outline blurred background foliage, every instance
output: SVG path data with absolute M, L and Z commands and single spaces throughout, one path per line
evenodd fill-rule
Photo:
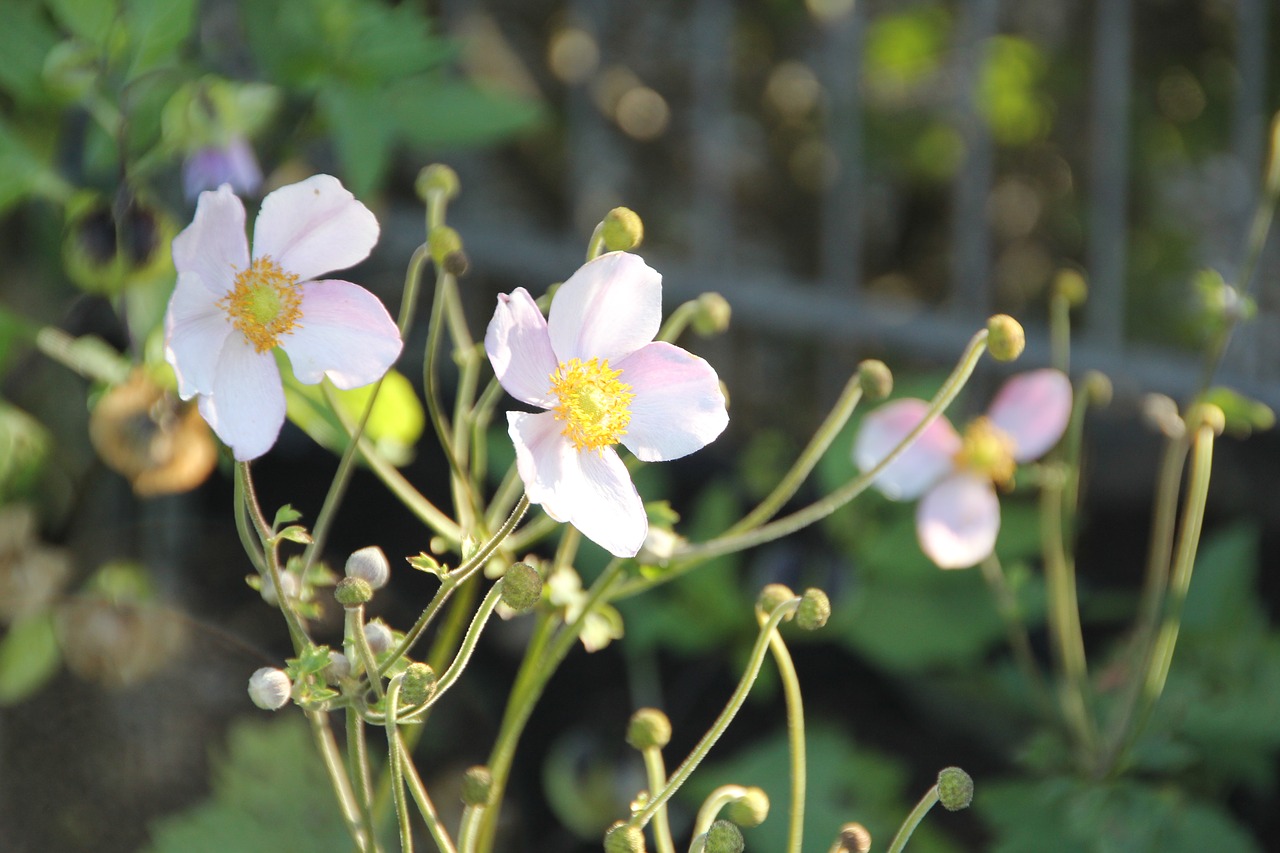
M 195 189 L 228 179 L 252 207 L 273 186 L 330 171 L 377 211 L 385 233 L 375 257 L 351 274 L 395 308 L 404 264 L 422 229 L 412 176 L 430 159 L 454 163 L 464 181 L 456 221 L 473 259 L 467 294 L 477 328 L 500 290 L 539 289 L 572 269 L 596 220 L 617 203 L 643 215 L 649 255 L 676 294 L 701 288 L 698 270 L 795 285 L 724 338 L 689 344 L 719 367 L 732 395 L 733 426 L 706 455 L 636 477 L 645 497 L 669 496 L 689 539 L 717 534 L 783 473 L 858 356 L 888 359 L 902 395 L 929 396 L 944 357 L 895 336 L 896 325 L 836 341 L 786 330 L 798 294 L 821 293 L 832 279 L 900 307 L 904 316 L 967 309 L 954 291 L 964 217 L 981 219 L 985 309 L 1011 311 L 1035 334 L 1059 269 L 1088 269 L 1097 133 L 1092 121 L 1098 3 L 798 0 L 590 5 L 537 0 L 426 4 L 377 0 L 7 0 L 0 7 L 0 690 L 0 834 L 6 850 L 330 849 L 334 815 L 294 719 L 258 720 L 242 692 L 249 671 L 280 660 L 288 640 L 243 578 L 225 472 L 214 473 L 207 430 L 186 424 L 160 353 L 158 326 L 174 278 L 167 243 L 191 217 Z M 939 572 L 917 551 L 910 508 L 867 495 L 814 531 L 745 556 L 722 559 L 621 608 L 627 637 L 599 654 L 572 657 L 530 727 L 507 830 L 524 850 L 591 850 L 641 784 L 638 758 L 621 746 L 626 717 L 638 704 L 662 705 L 677 727 L 669 756 L 687 751 L 731 689 L 755 629 L 750 606 L 764 582 L 826 588 L 836 608 L 830 626 L 795 649 L 811 717 L 809 844 L 819 850 L 846 819 L 866 822 L 881 847 L 941 765 L 961 764 L 978 780 L 974 813 L 933 816 L 911 846 L 923 850 L 1263 850 L 1280 829 L 1274 809 L 1280 664 L 1274 560 L 1280 505 L 1264 484 L 1277 472 L 1277 445 L 1266 436 L 1222 449 L 1209 521 L 1169 688 L 1123 776 L 1098 780 L 1080 775 L 1054 722 L 1041 719 L 1004 646 L 1004 629 L 978 572 Z M 1123 337 L 1175 355 L 1201 345 L 1215 320 L 1198 296 L 1206 267 L 1232 280 L 1261 171 L 1265 123 L 1239 104 L 1245 81 L 1274 92 L 1276 69 L 1245 70 L 1241 32 L 1250 0 L 1132 0 L 1126 84 Z M 1082 605 L 1100 704 L 1110 702 L 1142 564 L 1158 439 L 1138 418 L 1134 381 L 1089 425 L 1080 562 Z M 486 751 L 526 630 L 518 620 L 498 626 L 419 752 L 443 792 Z M 766 670 L 755 696 L 675 812 L 679 824 L 716 783 L 759 784 L 771 794 L 775 816 L 748 835 L 748 849 L 779 850 L 786 798 L 781 700 Z M 289 386 L 291 428 L 259 469 L 265 505 L 293 504 L 314 518 L 343 438 L 310 389 Z M 373 440 L 427 493 L 443 464 L 422 430 L 419 327 L 370 427 Z M 1041 657 L 1047 661 L 1035 504 L 1018 494 L 1006 501 L 999 551 Z M 334 529 L 330 561 L 373 540 L 394 556 L 424 549 L 412 516 L 357 477 L 360 493 Z M 379 615 L 404 626 L 431 590 L 425 578 L 399 576 Z M 855 419 L 798 501 L 846 480 Z M 832 255 L 828 223 L 836 210 L 856 210 L 858 253 Z M 979 168 L 989 178 L 969 209 L 957 189 Z M 983 372 L 961 405 L 973 411 L 997 376 Z M 1251 352 L 1262 381 L 1280 375 L 1265 346 Z M 993 33 L 970 39 L 976 9 L 993 9 Z M 495 434 L 492 468 L 510 460 L 509 442 Z M 586 549 L 579 569 L 588 581 L 604 560 Z M 1264 45 L 1278 25 L 1263 13 Z

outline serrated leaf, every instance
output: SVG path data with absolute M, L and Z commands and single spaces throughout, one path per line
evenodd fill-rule
M 289 541 L 301 544 L 310 544 L 313 540 L 306 528 L 296 525 L 291 525 L 278 532 L 275 536 L 276 539 Z
M 52 613 L 42 612 L 21 620 L 11 625 L 6 635 L 0 641 L 0 707 L 16 704 L 37 691 L 59 671 L 61 659 Z
M 282 525 L 289 524 L 302 518 L 303 514 L 297 510 L 290 504 L 287 504 L 280 507 L 276 512 L 272 526 L 272 529 L 277 529 Z

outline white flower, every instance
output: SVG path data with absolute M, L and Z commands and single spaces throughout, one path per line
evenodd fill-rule
M 227 185 L 200 195 L 194 221 L 172 241 L 178 280 L 165 317 L 165 355 L 177 375 L 181 398 L 197 397 L 200 413 L 241 462 L 263 455 L 274 443 L 285 418 L 285 399 L 273 350 L 278 347 L 288 354 L 295 376 L 307 385 L 328 377 L 338 388 L 349 389 L 368 384 L 382 376 L 399 355 L 402 346 L 397 327 L 379 300 L 365 289 L 345 281 L 316 279 L 326 272 L 351 266 L 367 257 L 378 237 L 379 227 L 372 213 L 331 176 L 318 175 L 268 194 L 255 224 L 252 256 L 246 236 L 244 206 Z
M 515 445 L 518 469 L 529 500 L 557 521 L 566 521 L 617 557 L 633 557 L 644 542 L 648 524 L 641 499 L 613 445 L 621 443 L 642 461 L 667 461 L 687 455 L 713 441 L 727 425 L 728 415 L 717 375 L 705 361 L 672 344 L 653 341 L 661 321 L 661 276 L 635 255 L 615 251 L 586 263 L 558 289 L 547 319 L 524 288 L 500 296 L 484 345 L 501 384 L 514 398 L 548 411 L 537 413 L 508 412 L 509 432 Z

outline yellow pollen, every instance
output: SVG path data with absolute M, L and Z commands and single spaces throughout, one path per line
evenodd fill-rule
M 969 424 L 965 431 L 961 448 L 956 454 L 955 461 L 957 465 L 988 477 L 998 486 L 1005 488 L 1012 486 L 1016 463 L 1014 459 L 1015 443 L 1011 436 L 996 426 L 987 417 L 979 417 Z
M 562 434 L 570 440 L 578 450 L 601 450 L 618 442 L 625 433 L 631 417 L 629 408 L 634 395 L 627 384 L 618 380 L 622 370 L 609 369 L 607 360 L 601 362 L 595 357 L 586 362 L 575 359 L 560 364 L 556 372 L 551 375 L 552 391 L 559 401 L 554 408 L 557 419 L 565 422 Z
M 286 272 L 267 255 L 252 261 L 251 266 L 237 274 L 232 289 L 217 303 L 227 314 L 233 324 L 260 354 L 278 346 L 282 337 L 291 333 L 299 324 L 301 317 L 301 294 L 298 285 L 299 275 Z

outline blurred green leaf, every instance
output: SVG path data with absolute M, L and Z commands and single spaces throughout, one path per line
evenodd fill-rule
M 17 101 L 30 103 L 40 100 L 44 94 L 43 75 L 45 60 L 49 52 L 58 40 L 57 34 L 48 24 L 39 11 L 39 4 L 30 0 L 8 0 L 5 7 L 3 24 L 0 28 L 0 55 L 4 58 L 0 65 L 0 88 L 12 95 Z
M 52 448 L 52 440 L 46 428 L 27 413 L 0 400 L 0 505 L 16 497 L 25 497 L 33 493 L 40 482 Z
M 333 137 L 337 155 L 343 167 L 343 176 L 350 190 L 357 196 L 367 196 L 377 187 L 385 174 L 394 141 L 394 129 L 387 117 L 387 105 L 384 94 L 369 86 L 360 87 L 335 83 L 325 87 L 319 94 L 319 106 L 326 119 L 329 130 Z
M 121 10 L 121 0 L 45 0 L 46 5 L 60 25 L 67 31 L 101 50 L 107 46 L 108 38 Z
M 432 148 L 475 145 L 493 142 L 527 127 L 541 115 L 541 108 L 534 102 L 516 96 L 484 90 L 465 82 L 415 79 L 402 81 L 392 87 L 389 103 L 396 121 L 408 142 Z
M 224 853 L 228 851 L 300 850 L 310 853 L 349 853 L 353 845 L 308 728 L 299 714 L 282 715 L 268 722 L 243 720 L 231 728 L 225 755 L 215 756 L 210 799 L 201 805 L 151 823 L 152 853 Z
M 32 615 L 14 623 L 0 642 L 0 706 L 8 706 L 18 703 L 37 691 L 58 672 L 61 659 L 52 613 L 46 611 Z
M 364 434 L 387 460 L 396 465 L 406 464 L 411 457 L 413 446 L 421 435 L 425 422 L 424 410 L 409 380 L 397 371 L 391 370 L 385 376 Z M 347 433 L 331 410 L 319 385 L 304 385 L 296 380 L 284 359 L 280 359 L 289 418 L 322 446 L 339 454 L 348 445 Z M 356 423 L 362 416 L 374 386 L 370 385 L 346 391 L 334 389 L 333 393 L 349 419 Z
M 127 77 L 133 79 L 171 62 L 184 42 L 190 37 L 196 22 L 196 0 L 125 0 L 124 14 L 133 53 L 132 62 Z
M 0 117 L 0 213 L 29 196 L 37 194 L 60 197 L 69 192 L 61 178 L 48 166 L 18 137 L 13 128 Z
M 991 37 L 987 43 L 979 96 L 980 105 L 997 142 L 1008 145 L 1024 145 L 1043 137 L 1050 130 L 1052 114 L 1048 100 L 1037 91 L 1048 63 L 1039 48 L 1030 40 L 1008 35 Z

